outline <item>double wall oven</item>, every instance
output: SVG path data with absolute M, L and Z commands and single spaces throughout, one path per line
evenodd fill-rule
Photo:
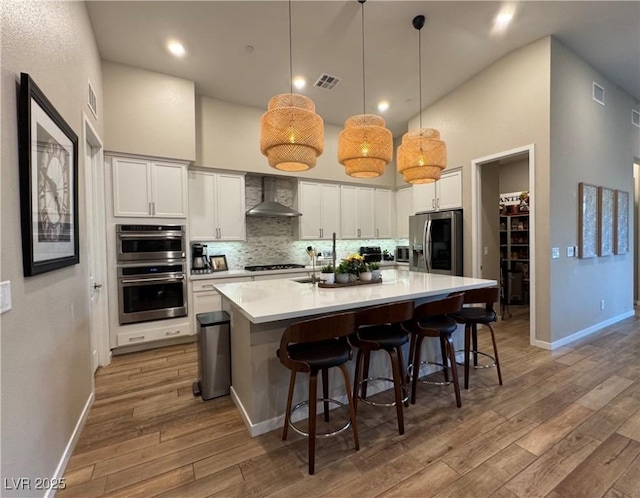
M 185 227 L 181 225 L 116 225 L 118 298 L 119 321 L 121 325 L 183 316 L 187 316 L 187 285 L 186 240 Z

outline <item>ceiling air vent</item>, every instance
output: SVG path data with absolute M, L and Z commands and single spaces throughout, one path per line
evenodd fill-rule
M 632 123 L 636 126 L 640 128 L 640 112 L 634 109 L 632 109 Z
M 593 82 L 593 90 L 592 95 L 594 100 L 602 105 L 605 105 L 604 96 L 605 98 L 605 89 L 601 86 Z
M 87 103 L 89 108 L 93 114 L 96 119 L 97 119 L 97 98 L 94 90 L 89 80 L 88 82 L 88 101 Z
M 341 78 L 324 73 L 323 72 L 313 86 L 328 90 L 332 90 L 341 82 Z

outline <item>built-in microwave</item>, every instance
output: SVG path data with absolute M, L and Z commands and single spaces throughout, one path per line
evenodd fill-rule
M 185 259 L 186 250 L 186 237 L 184 225 L 116 225 L 117 257 L 118 262 L 152 261 L 175 260 Z
M 409 248 L 409 246 L 396 246 L 395 254 L 395 258 L 396 262 L 409 262 L 410 258 L 409 253 L 410 253 Z

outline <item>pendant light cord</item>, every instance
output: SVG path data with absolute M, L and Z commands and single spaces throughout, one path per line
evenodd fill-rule
M 291 4 L 291 0 L 289 0 L 288 4 L 289 22 L 289 52 L 290 74 L 290 93 L 293 94 L 293 84 L 292 61 L 292 21 Z
M 419 97 L 419 126 L 422 131 L 422 69 L 421 46 L 421 29 L 418 29 L 419 39 Z
M 363 114 L 366 114 L 366 95 L 365 72 L 365 36 L 364 31 L 365 27 L 364 18 L 364 5 L 365 1 L 361 1 L 361 26 L 362 48 L 362 69 L 363 103 Z

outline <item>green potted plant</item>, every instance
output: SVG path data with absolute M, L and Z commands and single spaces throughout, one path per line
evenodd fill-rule
M 379 280 L 381 277 L 381 272 L 379 263 L 375 262 L 370 262 L 369 264 L 368 262 L 368 267 L 372 274 L 372 279 L 375 280 Z
M 349 281 L 357 281 L 361 273 L 365 272 L 366 268 L 363 256 L 355 253 L 348 256 L 342 260 L 346 265 L 346 269 L 349 276 Z
M 330 264 L 328 265 L 322 266 L 321 271 L 321 272 L 326 283 L 333 284 L 335 281 L 335 271 L 334 267 Z
M 343 259 L 336 269 L 335 274 L 335 279 L 336 283 L 347 283 L 349 280 L 348 262 Z

